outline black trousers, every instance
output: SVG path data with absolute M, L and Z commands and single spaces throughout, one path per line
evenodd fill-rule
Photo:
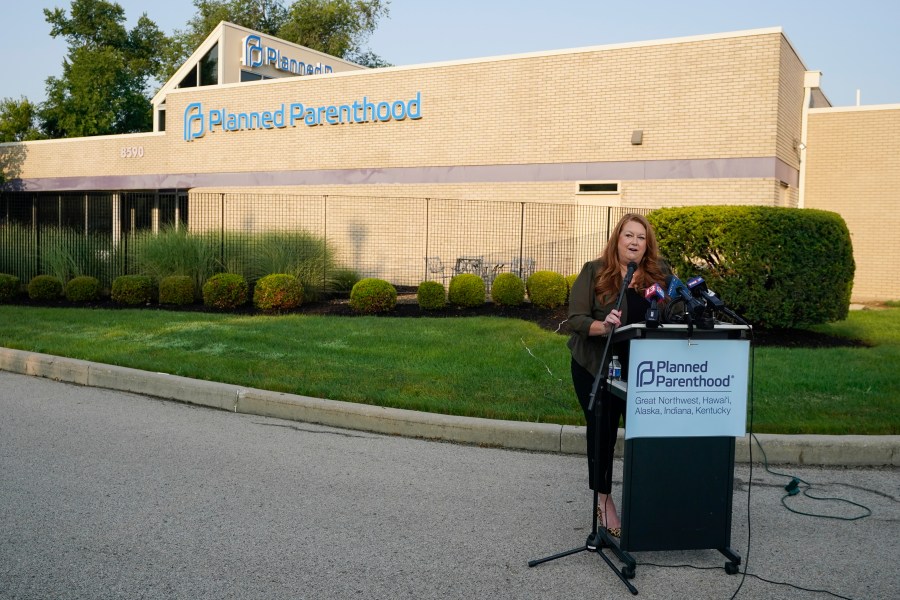
M 601 386 L 603 392 L 599 391 L 593 408 L 600 411 L 599 425 L 596 420 L 596 415 L 589 413 L 590 396 L 595 376 L 572 359 L 571 366 L 573 386 L 585 416 L 587 427 L 587 449 L 590 489 L 605 494 L 611 493 L 613 459 L 620 417 L 624 423 L 625 411 L 625 401 L 610 394 Z M 595 449 L 595 442 L 599 435 L 599 448 Z

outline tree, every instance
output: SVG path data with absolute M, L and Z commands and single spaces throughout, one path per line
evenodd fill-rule
M 389 0 L 296 0 L 286 9 L 281 0 L 193 0 L 198 13 L 187 23 L 187 28 L 175 32 L 170 50 L 166 58 L 168 78 L 174 73 L 221 21 L 228 21 L 270 35 L 370 67 L 391 66 L 363 45 L 376 28 L 379 20 L 389 14 Z
M 0 100 L 0 142 L 19 142 L 45 138 L 36 126 L 38 107 L 23 96 L 18 100 L 6 98 Z
M 389 14 L 388 3 L 381 0 L 296 0 L 290 7 L 286 21 L 279 29 L 278 37 L 342 58 L 353 56 L 363 56 L 367 54 L 362 45 L 375 30 L 380 18 Z M 380 60 L 377 56 L 369 52 L 370 57 Z
M 162 73 L 163 64 L 162 55 L 170 41 L 144 13 L 131 31 L 126 30 L 124 9 L 118 4 L 104 0 L 72 0 L 70 18 L 62 8 L 44 9 L 45 18 L 51 26 L 51 37 L 63 36 L 68 42 L 68 54 L 63 63 L 63 76 L 48 78 L 46 84 L 47 98 L 40 111 L 40 120 L 45 131 L 52 137 L 69 137 L 140 132 L 152 129 L 152 110 L 149 98 L 149 81 Z

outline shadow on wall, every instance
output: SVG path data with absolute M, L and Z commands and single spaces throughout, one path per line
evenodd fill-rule
M 347 232 L 353 249 L 353 260 L 352 264 L 357 265 L 363 264 L 362 260 L 363 252 L 363 248 L 366 242 L 368 235 L 368 226 L 363 223 L 353 223 L 348 226 Z
M 27 153 L 27 148 L 25 144 L 19 143 L 11 143 L 11 144 L 0 146 L 0 191 L 24 191 L 24 184 L 19 178 Z

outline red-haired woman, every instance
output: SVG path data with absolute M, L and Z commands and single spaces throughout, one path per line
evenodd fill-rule
M 596 398 L 595 408 L 601 407 L 601 424 L 596 432 L 594 418 L 588 411 L 591 391 L 596 374 L 607 367 L 600 363 L 607 336 L 612 329 L 644 320 L 649 304 L 643 292 L 655 283 L 663 286 L 670 269 L 660 257 L 657 243 L 652 227 L 644 216 L 630 213 L 623 216 L 615 227 L 601 256 L 585 264 L 572 287 L 569 301 L 568 322 L 573 332 L 568 342 L 572 357 L 571 369 L 574 388 L 587 420 L 587 447 L 590 488 L 599 493 L 598 512 L 599 523 L 615 536 L 620 535 L 621 523 L 611 492 L 613 456 L 619 422 L 625 415 L 625 402 L 607 393 Z M 614 308 L 630 261 L 638 264 L 619 311 Z M 596 460 L 600 469 L 595 477 L 594 437 L 599 436 L 599 451 Z M 618 351 L 623 372 L 627 373 L 627 352 Z

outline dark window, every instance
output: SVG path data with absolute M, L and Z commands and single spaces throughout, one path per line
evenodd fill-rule
M 200 82 L 200 86 L 215 85 L 218 83 L 218 44 L 215 44 L 199 62 Z
M 165 131 L 166 111 L 164 110 L 158 110 L 158 118 L 159 126 L 158 131 Z
M 178 85 L 178 89 L 179 88 L 197 87 L 197 78 L 196 65 L 186 75 Z
M 60 227 L 72 228 L 83 231 L 85 226 L 86 210 L 86 200 L 84 195 L 77 195 L 75 196 L 61 196 L 59 200 L 59 210 L 60 214 L 59 223 Z
M 92 196 L 88 196 L 88 212 L 87 229 L 89 234 L 111 234 L 113 228 L 112 213 L 112 195 Z
M 247 71 L 241 70 L 240 80 L 241 82 L 256 81 L 263 79 L 262 75 L 255 73 Z

